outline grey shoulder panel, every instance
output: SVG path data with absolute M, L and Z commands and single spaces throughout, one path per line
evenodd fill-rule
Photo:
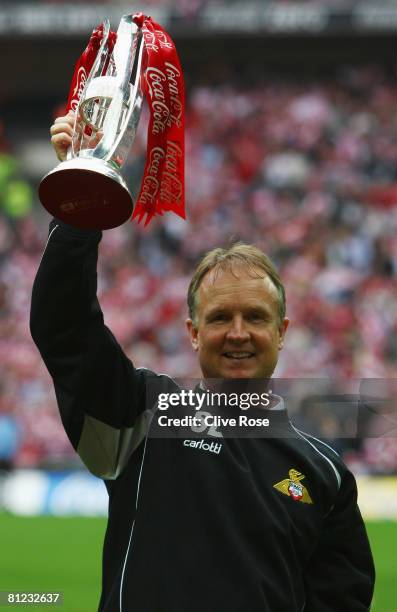
M 116 479 L 125 467 L 131 455 L 148 433 L 152 416 L 152 411 L 147 410 L 138 417 L 134 427 L 128 427 L 120 429 L 111 426 L 89 415 L 85 415 L 84 423 L 77 450 L 80 457 L 86 466 L 94 475 L 103 479 Z

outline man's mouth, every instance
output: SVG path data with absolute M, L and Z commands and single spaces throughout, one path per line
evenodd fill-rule
M 243 352 L 229 351 L 231 352 L 227 352 L 223 353 L 223 356 L 229 359 L 234 360 L 241 360 L 248 359 L 254 357 L 254 353 L 250 352 Z

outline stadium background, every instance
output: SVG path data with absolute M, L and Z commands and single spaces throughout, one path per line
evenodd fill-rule
M 107 15 L 115 28 L 122 14 L 139 10 L 153 15 L 174 37 L 184 69 L 187 94 L 187 224 L 170 215 L 155 221 L 147 231 L 129 224 L 104 235 L 99 266 L 99 290 L 106 321 L 136 364 L 178 376 L 199 375 L 183 329 L 187 284 L 196 259 L 208 248 L 228 243 L 231 237 L 256 243 L 274 258 L 287 285 L 288 311 L 292 324 L 277 372 L 281 378 L 309 380 L 293 408 L 294 416 L 307 430 L 326 438 L 339 450 L 358 477 L 360 497 L 375 555 L 378 575 L 374 612 L 395 612 L 397 428 L 393 399 L 397 349 L 397 73 L 397 6 L 392 2 L 318 1 L 160 0 L 148 3 L 22 2 L 0 4 L 0 52 L 3 59 L 0 87 L 0 411 L 0 590 L 62 590 L 67 612 L 87 612 L 95 609 L 99 585 L 101 540 L 103 536 L 106 499 L 103 485 L 86 475 L 68 443 L 58 419 L 52 386 L 28 332 L 29 293 L 46 238 L 48 217 L 37 200 L 37 181 L 56 163 L 49 144 L 48 128 L 65 101 L 74 64 L 95 25 Z M 125 175 L 136 194 L 144 162 L 145 140 L 144 118 Z M 364 385 L 371 402 L 359 411 L 352 400 Z

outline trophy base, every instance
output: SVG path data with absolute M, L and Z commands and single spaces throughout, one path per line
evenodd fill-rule
M 66 223 L 81 229 L 110 229 L 121 225 L 131 217 L 133 210 L 133 202 L 132 197 L 123 179 L 118 172 L 103 160 L 95 159 L 76 158 L 62 162 L 43 178 L 39 187 L 39 197 L 46 210 L 56 218 Z

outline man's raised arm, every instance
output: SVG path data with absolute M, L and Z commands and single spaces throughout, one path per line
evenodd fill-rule
M 109 330 L 104 324 L 103 315 L 96 296 L 97 283 L 96 268 L 101 231 L 92 230 L 79 230 L 53 219 L 50 225 L 49 236 L 33 287 L 31 310 L 31 334 L 53 379 L 62 421 L 71 442 L 91 472 L 100 477 L 113 479 L 120 473 L 133 449 L 139 442 L 136 429 L 137 420 L 145 409 L 145 400 L 147 372 L 136 371 Z M 72 139 L 66 125 L 71 125 L 74 116 L 69 115 L 58 119 L 51 129 L 53 145 L 59 158 L 63 157 Z

